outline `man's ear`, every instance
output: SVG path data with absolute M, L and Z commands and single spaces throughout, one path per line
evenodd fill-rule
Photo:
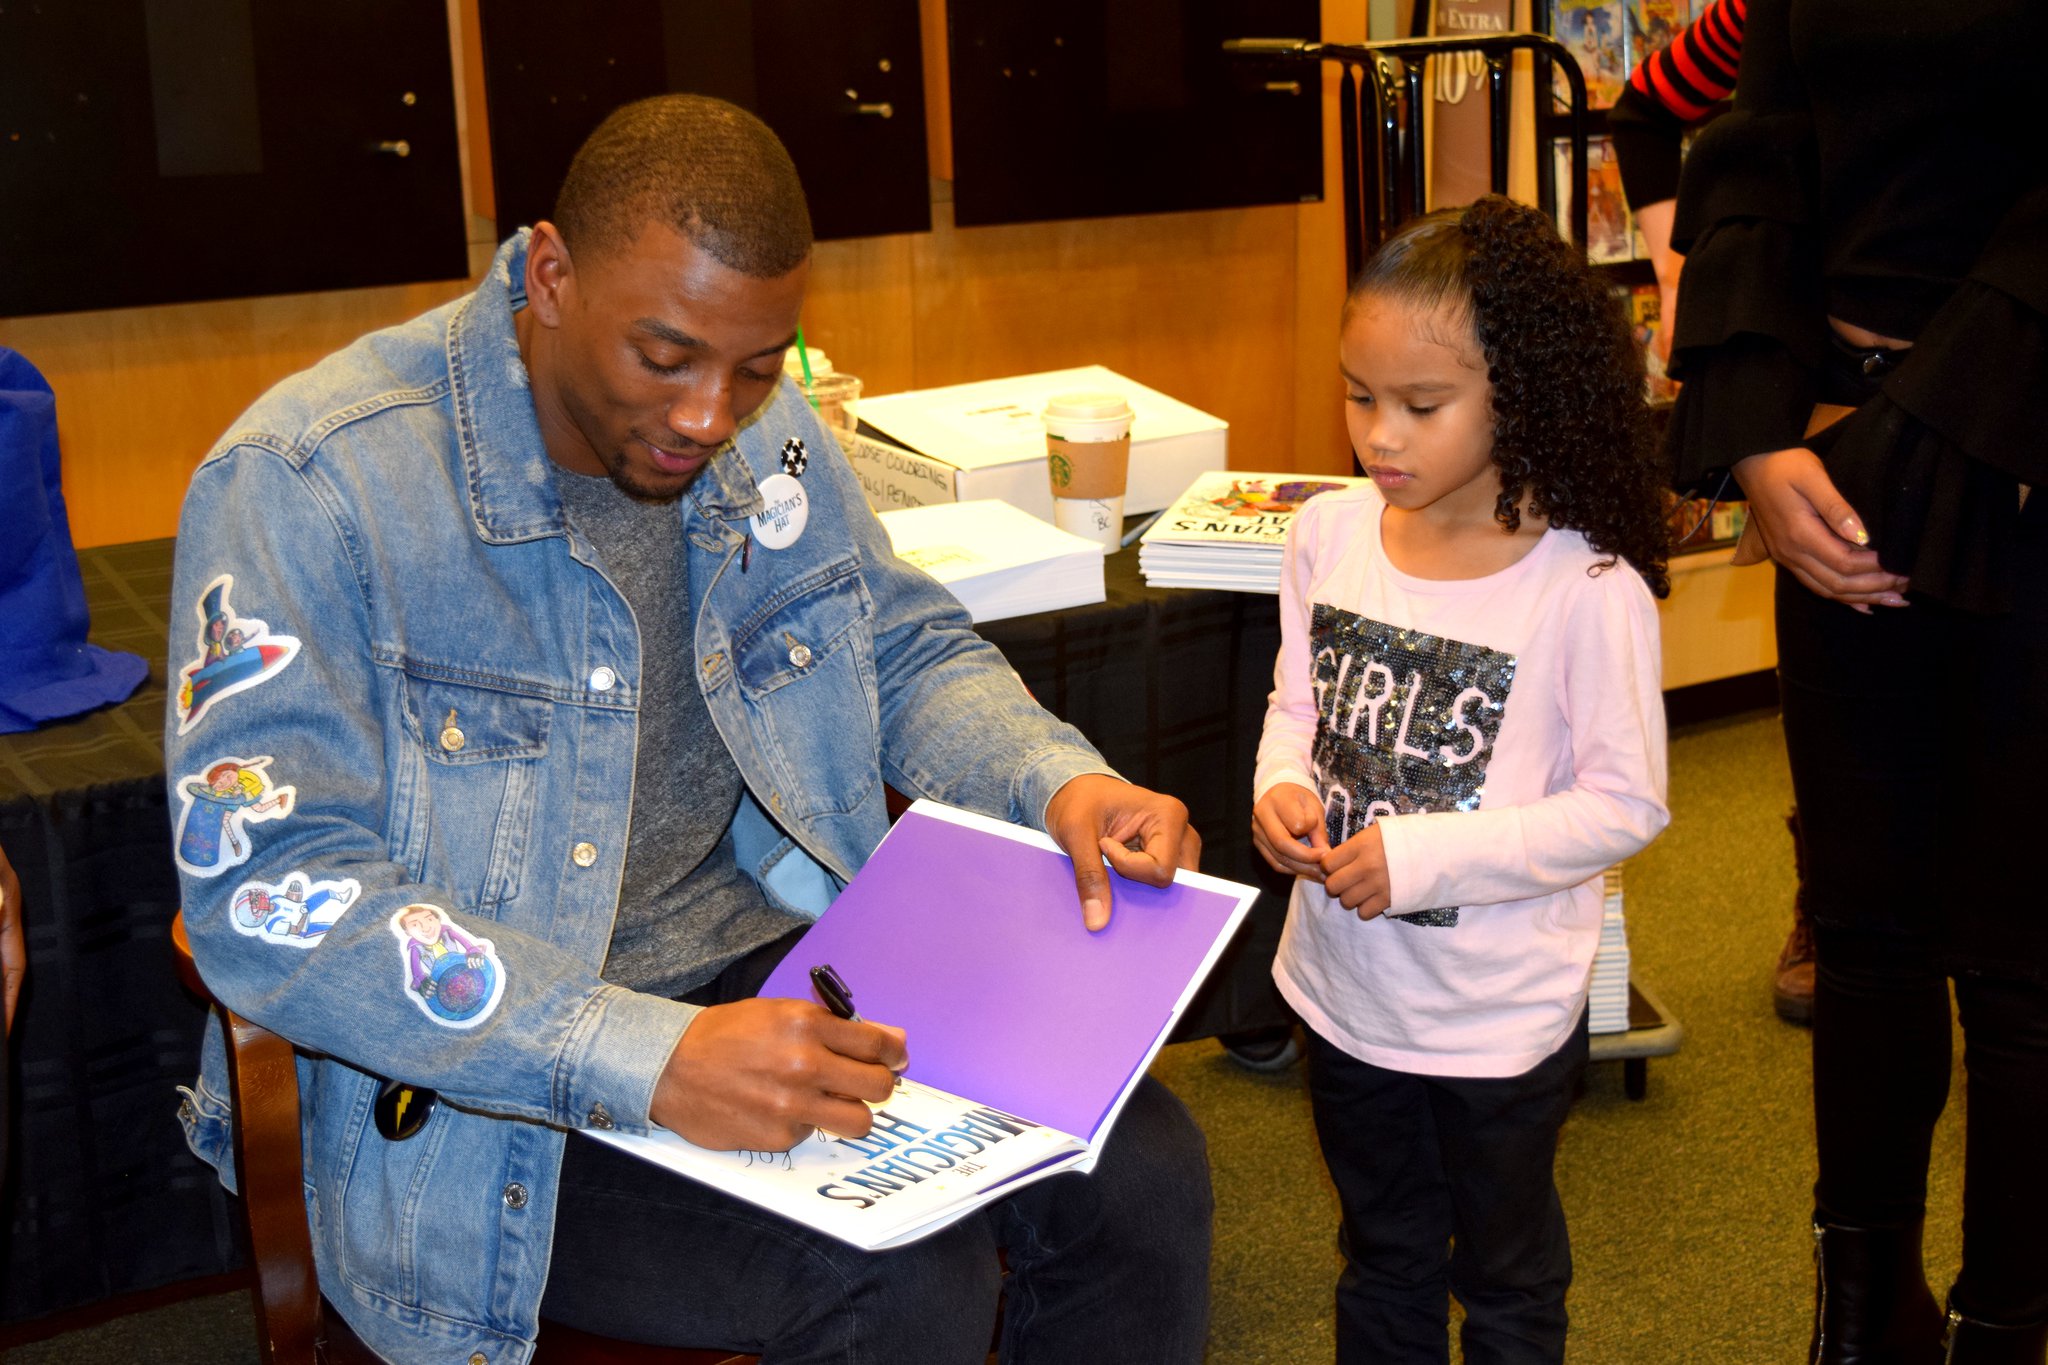
M 559 326 L 565 305 L 565 292 L 573 275 L 568 250 L 558 228 L 550 222 L 542 221 L 534 225 L 529 241 L 525 265 L 525 291 L 529 307 L 542 325 L 552 328 Z

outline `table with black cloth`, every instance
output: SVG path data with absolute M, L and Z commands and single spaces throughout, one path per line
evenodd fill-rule
M 237 1268 L 242 1259 L 231 1209 L 211 1170 L 188 1153 L 175 1119 L 176 1087 L 194 1076 L 204 1007 L 182 991 L 173 969 L 168 929 L 178 903 L 162 746 L 172 541 L 159 540 L 80 551 L 95 644 L 139 654 L 150 662 L 148 682 L 127 702 L 28 734 L 0 736 L 0 840 L 21 878 L 30 970 L 17 1018 L 5 1118 L 12 1125 L 3 1187 L 7 1240 L 0 1270 L 0 1322 L 15 1322 Z M 1274 599 L 1262 595 L 1146 588 L 1132 548 L 1109 558 L 1105 603 L 988 624 L 982 632 L 1005 652 L 1039 701 L 1080 727 L 1130 780 L 1180 796 L 1205 842 L 1204 870 L 1263 886 L 1259 905 L 1176 1036 L 1185 1040 L 1282 1022 L 1288 1017 L 1266 974 L 1284 912 L 1287 883 L 1256 864 L 1249 837 L 1252 764 L 1279 634 Z

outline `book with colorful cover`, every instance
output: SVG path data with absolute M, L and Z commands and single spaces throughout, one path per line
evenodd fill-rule
M 1587 248 L 1589 260 L 1598 265 L 1634 260 L 1636 252 L 1633 218 L 1628 210 L 1611 138 L 1603 135 L 1587 139 Z M 1573 184 L 1571 173 L 1571 139 L 1561 137 L 1553 141 L 1558 229 L 1569 240 Z
M 1664 325 L 1661 309 L 1662 299 L 1661 292 L 1656 284 L 1639 284 L 1628 289 L 1627 304 L 1633 337 L 1642 350 L 1646 380 L 1646 397 L 1653 401 L 1669 401 L 1675 399 L 1679 385 L 1668 377 L 1663 363 L 1656 354 L 1655 342 Z
M 900 817 L 868 862 L 767 980 L 763 996 L 813 999 L 808 970 L 829 963 L 846 982 L 863 1017 L 906 1029 L 910 1061 L 901 1086 L 875 1109 L 874 1130 L 859 1140 L 818 1134 L 783 1153 L 712 1152 L 663 1131 L 647 1137 L 599 1132 L 590 1135 L 856 1246 L 872 1249 L 908 1244 L 1031 1182 L 1065 1170 L 1090 1171 L 1120 1110 L 1257 896 L 1257 889 L 1186 871 L 1163 889 L 1112 876 L 1114 904 L 1110 925 L 1091 935 L 1082 923 L 1071 863 L 1046 834 L 921 800 Z
M 1159 517 L 1140 540 L 1142 545 L 1183 544 L 1280 549 L 1295 513 L 1310 499 L 1321 494 L 1364 484 L 1368 480 L 1353 476 L 1227 471 L 1210 471 L 1199 476 Z
M 1159 517 L 1140 539 L 1140 567 L 1149 585 L 1277 593 L 1286 532 L 1300 506 L 1315 496 L 1367 482 L 1359 477 L 1212 470 L 1199 476 Z
M 1556 0 L 1553 11 L 1553 35 L 1576 59 L 1585 82 L 1588 106 L 1597 110 L 1611 107 L 1618 99 L 1629 72 L 1624 0 Z M 1558 108 L 1570 107 L 1569 83 L 1561 71 L 1554 76 Z
M 1688 0 L 1627 0 L 1625 15 L 1628 25 L 1626 63 L 1630 74 L 1657 52 L 1669 46 L 1690 20 Z

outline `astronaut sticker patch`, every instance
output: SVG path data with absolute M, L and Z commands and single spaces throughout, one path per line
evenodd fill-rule
M 176 788 L 184 803 L 179 819 L 175 859 L 181 870 L 200 877 L 212 877 L 247 862 L 252 848 L 246 825 L 254 822 L 281 819 L 292 811 L 296 793 L 292 786 L 273 787 L 266 770 L 272 759 L 265 755 L 252 758 L 225 756 L 207 765 L 203 771 L 179 779 Z
M 315 880 L 302 871 L 294 871 L 277 883 L 250 881 L 238 888 L 231 902 L 231 914 L 235 929 L 246 935 L 305 949 L 316 946 L 360 893 L 360 884 L 353 879 Z
M 287 666 L 301 648 L 298 638 L 271 635 L 264 621 L 236 616 L 229 599 L 234 580 L 231 574 L 222 574 L 209 585 L 196 609 L 201 625 L 197 640 L 199 656 L 180 670 L 177 696 L 178 734 L 182 736 L 197 726 L 212 706 L 227 697 L 259 685 Z
M 1477 810 L 1517 666 L 1516 656 L 1479 645 L 1392 626 L 1319 602 L 1311 617 L 1312 689 L 1317 705 L 1317 730 L 1311 757 L 1318 795 L 1324 805 L 1328 839 L 1334 848 L 1382 815 Z M 1407 912 L 1390 918 L 1427 927 L 1454 927 L 1459 920 L 1456 907 Z
M 467 1029 L 482 1023 L 495 1009 L 503 993 L 504 975 L 491 940 L 471 937 L 451 922 L 440 908 L 423 902 L 405 906 L 390 919 L 390 928 L 399 941 L 409 996 L 430 1020 L 445 1027 Z

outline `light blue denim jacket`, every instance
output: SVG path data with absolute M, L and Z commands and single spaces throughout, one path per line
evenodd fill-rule
M 695 1011 L 602 982 L 627 840 L 641 669 L 636 622 L 557 502 L 512 324 L 523 297 L 524 234 L 505 245 L 476 293 L 411 322 L 370 336 L 277 387 L 245 415 L 194 474 L 178 538 L 167 739 L 173 811 L 179 811 L 185 916 L 201 973 L 221 1001 L 299 1045 L 307 1202 L 322 1289 L 372 1347 L 394 1360 L 525 1361 L 547 1272 L 564 1131 L 589 1125 L 644 1132 L 656 1077 Z M 815 916 L 862 863 L 886 830 L 883 783 L 1029 824 L 1073 775 L 1109 771 L 1078 733 L 1043 712 L 943 589 L 896 559 L 831 437 L 787 383 L 700 476 L 683 500 L 696 664 L 710 712 L 748 787 L 733 829 L 741 863 L 775 902 Z M 808 448 L 809 528 L 792 547 L 741 551 L 788 439 Z M 181 1110 L 193 1148 L 232 1178 L 220 1041 L 213 1029 L 202 1079 Z M 423 1132 L 386 1141 L 371 1122 L 379 1075 L 440 1092 Z M 268 809 L 210 806 L 190 792 L 208 770 L 230 759 L 259 774 Z M 438 906 L 452 930 L 426 949 L 395 924 L 407 904 Z M 413 984 L 450 957 L 460 964 L 432 999 Z M 209 851 L 184 839 L 194 819 L 225 824 Z

